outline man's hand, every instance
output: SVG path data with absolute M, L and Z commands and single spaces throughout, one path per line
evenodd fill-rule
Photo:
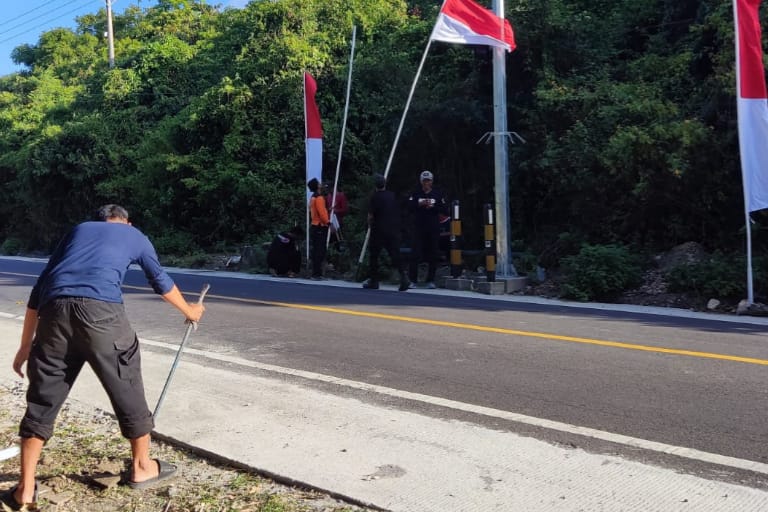
M 20 346 L 14 359 L 12 367 L 15 372 L 23 379 L 25 374 L 21 371 L 23 366 L 28 360 L 30 355 L 32 345 L 38 322 L 37 310 L 27 307 L 25 314 L 22 331 Z
M 176 285 L 174 285 L 172 289 L 161 297 L 178 309 L 185 317 L 189 321 L 195 323 L 199 321 L 205 310 L 204 306 L 200 303 L 188 303 L 184 298 Z
M 15 356 L 13 363 L 13 369 L 23 380 L 24 374 L 22 370 L 23 365 L 28 361 L 30 352 L 30 346 L 24 346 L 20 347 Z
M 188 303 L 188 310 L 185 315 L 188 321 L 196 323 L 199 322 L 202 317 L 205 310 L 205 305 L 198 303 Z

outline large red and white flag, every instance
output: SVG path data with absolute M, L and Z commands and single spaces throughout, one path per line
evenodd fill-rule
M 495 13 L 471 0 L 445 0 L 440 12 L 431 36 L 432 40 L 463 44 L 485 45 L 504 48 L 509 52 L 516 48 L 512 27 L 508 20 L 498 17 Z
M 746 211 L 750 212 L 768 208 L 768 97 L 766 91 L 759 12 L 761 0 L 734 0 L 734 10 L 736 38 L 737 104 L 741 162 Z
M 304 85 L 305 135 L 306 161 L 306 180 L 308 183 L 313 177 L 322 182 L 322 126 L 318 107 L 315 98 L 317 90 L 317 85 L 315 80 L 310 74 L 305 72 L 304 75 Z M 312 193 L 311 191 L 307 190 L 307 202 Z

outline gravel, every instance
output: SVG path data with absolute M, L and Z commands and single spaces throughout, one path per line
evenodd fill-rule
M 182 475 L 157 488 L 139 491 L 117 484 L 120 475 L 130 464 L 129 444 L 120 435 L 117 423 L 110 413 L 89 408 L 70 400 L 65 405 L 59 415 L 54 436 L 46 445 L 38 468 L 39 504 L 47 512 L 231 512 L 360 512 L 373 510 L 345 503 L 321 492 L 284 485 L 249 471 L 229 466 L 158 440 L 153 440 L 152 455 L 180 466 Z M 11 388 L 0 386 L 0 449 L 18 444 L 17 427 L 25 407 L 24 390 L 21 385 Z M 6 490 L 14 485 L 18 476 L 18 457 L 0 462 L 0 490 Z

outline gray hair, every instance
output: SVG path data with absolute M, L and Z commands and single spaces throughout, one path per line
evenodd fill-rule
M 120 205 L 112 204 L 107 204 L 97 209 L 94 216 L 94 220 L 103 221 L 115 218 L 127 220 L 129 219 L 129 215 L 126 209 Z

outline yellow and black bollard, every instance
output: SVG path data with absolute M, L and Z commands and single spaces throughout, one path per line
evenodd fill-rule
M 494 210 L 490 204 L 484 204 L 484 239 L 487 282 L 495 282 L 496 272 L 496 248 L 495 233 Z
M 450 230 L 450 259 L 451 275 L 454 279 L 460 277 L 462 270 L 462 256 L 460 242 L 462 233 L 461 230 L 461 223 L 459 201 L 455 199 L 452 203 L 452 212 Z

